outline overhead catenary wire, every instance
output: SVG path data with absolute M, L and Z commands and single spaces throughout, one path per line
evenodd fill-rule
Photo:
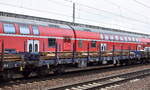
M 142 2 L 141 2 L 137 0 L 133 0 L 134 2 L 148 9 L 150 9 L 150 6 L 147 5 Z M 146 17 L 146 19 L 150 19 L 148 18 Z
M 41 12 L 53 14 L 66 17 L 73 17 L 70 15 L 68 15 L 60 13 L 50 11 L 44 10 L 35 9 L 22 6 L 10 4 L 1 2 L 0 3 L 2 5 L 13 7 L 20 8 L 33 11 Z
M 107 16 L 99 13 L 94 13 L 89 11 L 82 10 L 77 8 L 77 7 L 76 10 L 79 10 L 85 13 L 87 13 L 91 15 L 103 16 L 107 18 L 110 18 L 110 16 Z M 119 16 L 121 18 L 123 17 L 123 19 L 126 19 L 131 21 L 131 20 L 137 22 L 137 21 L 141 23 L 148 24 L 149 25 L 146 21 L 141 21 L 141 20 L 133 19 L 129 17 L 126 17 L 124 18 L 124 16 L 122 16 L 121 11 L 120 14 L 118 15 L 117 16 Z M 60 2 L 59 3 L 56 0 L 55 3 L 59 4 L 59 5 L 66 6 L 66 5 L 64 5 L 64 3 L 60 3 Z M 72 3 L 72 1 L 69 0 L 64 0 Z M 48 1 L 53 1 L 53 0 L 48 0 Z M 68 7 L 72 7 L 68 5 Z M 113 14 L 112 15 L 116 16 L 116 15 Z M 78 3 L 77 3 L 78 4 Z M 87 6 L 87 5 L 86 6 Z M 81 6 L 82 7 L 82 6 Z M 89 6 L 88 6 L 89 7 Z M 93 9 L 93 8 L 92 8 Z M 95 9 L 95 8 L 94 9 Z M 137 13 L 136 13 L 137 14 Z M 120 16 L 119 15 L 120 15 Z M 76 18 L 77 18 L 77 17 Z M 80 18 L 80 17 L 79 18 Z
M 127 8 L 123 7 L 122 7 L 118 4 L 113 2 L 110 0 L 104 0 L 104 1 L 109 3 L 117 7 L 120 7 L 120 10 L 122 8 L 124 10 L 129 12 L 127 13 L 137 14 L 135 15 L 139 14 L 138 15 L 146 18 L 150 18 L 150 17 L 143 15 L 140 11 L 140 13 Z
M 78 8 L 75 9 L 81 11 L 82 11 L 82 12 L 94 15 L 99 15 L 107 17 L 109 17 L 102 14 L 98 13 L 93 13 L 92 11 L 92 13 L 89 11 L 82 10 Z M 72 6 L 70 5 L 64 5 L 64 3 L 60 3 L 59 1 L 59 3 L 56 1 L 53 3 L 58 4 L 60 4 L 58 5 L 69 7 L 71 10 L 72 8 Z M 53 2 L 55 0 L 47 0 Z
M 142 20 L 140 20 L 133 18 L 122 15 L 108 11 L 100 9 L 93 7 L 83 4 L 79 3 L 76 2 L 76 4 L 83 6 L 81 7 L 86 7 L 92 9 L 103 12 L 117 16 L 122 18 L 125 19 L 132 21 L 143 23 L 145 24 L 150 25 L 150 24 L 149 24 L 150 22 L 149 23 L 148 23 Z M 71 2 L 72 4 L 72 0 L 65 0 L 63 1 Z M 91 13 L 92 15 L 92 12 Z
M 149 26 L 148 19 L 150 19 L 150 17 L 144 15 L 141 12 L 140 13 L 124 7 L 121 7 L 118 3 L 112 2 L 111 0 L 102 0 L 115 6 L 118 8 L 119 8 L 120 14 L 123 14 L 121 13 L 122 10 L 127 11 L 128 13 L 131 13 L 135 15 L 141 16 L 140 17 L 143 17 L 145 19 L 145 23 L 147 23 Z M 122 10 L 121 9 L 122 9 Z M 133 25 L 134 25 L 134 24 Z
M 136 14 L 134 15 L 143 16 L 141 17 L 145 18 L 146 22 L 145 20 L 146 24 L 148 22 L 147 19 L 150 19 L 150 17 L 143 15 L 140 11 L 140 13 L 127 8 L 123 7 L 120 6 L 120 5 L 109 0 L 104 0 L 104 1 L 109 3 L 119 8 L 119 9 L 121 9 L 121 8 L 129 13 Z M 121 14 L 121 10 L 120 10 L 120 14 Z
M 62 6 L 69 7 L 70 7 L 71 9 L 72 5 L 66 5 L 63 3 L 59 2 L 55 0 L 47 0 L 53 3 L 58 4 Z
M 99 15 L 104 16 L 104 15 L 97 13 L 93 13 L 92 11 L 92 13 L 88 11 L 85 11 L 84 9 L 84 11 L 80 9 L 79 10 L 85 13 L 87 13 L 93 15 Z M 100 22 L 100 21 L 88 19 L 83 18 L 79 17 L 75 17 L 78 19 L 86 20 L 93 21 Z M 88 7 L 89 8 L 90 7 L 91 9 L 91 6 L 86 5 L 77 3 L 77 4 Z M 117 24 L 112 24 L 112 22 L 111 25 L 115 25 L 120 26 L 127 28 L 127 27 Z M 73 3 L 72 0 L 63 0 L 71 3 Z M 148 23 L 146 23 L 143 21 L 141 22 L 141 21 L 139 22 L 146 24 Z M 92 7 L 92 9 L 95 8 L 93 9 L 99 10 L 99 9 Z M 63 5 L 63 3 L 58 3 L 61 5 Z M 120 12 L 120 17 L 122 17 L 121 13 Z M 108 13 L 115 14 L 111 12 L 110 12 Z M 129 18 L 130 21 L 132 18 Z M 50 0 L 48 1 L 52 1 L 54 0 Z M 136 20 L 134 20 L 134 21 L 138 21 Z M 111 23 L 107 23 L 108 24 L 110 24 Z M 107 10 L 106 12 L 108 12 Z M 133 27 L 132 29 L 134 29 Z M 78 10 L 78 9 L 77 8 L 77 10 Z M 105 11 L 105 10 L 104 9 L 104 11 Z M 118 16 L 118 15 L 117 14 L 117 16 Z M 106 17 L 106 16 L 105 15 L 105 17 Z M 108 16 L 107 15 L 107 17 L 108 17 Z M 127 18 L 126 17 L 126 19 L 127 19 Z M 103 21 L 103 23 L 104 23 L 104 22 Z M 148 25 L 149 25 L 150 24 L 148 24 Z M 129 28 L 128 27 L 128 29 L 129 29 Z M 131 29 L 131 28 L 130 27 L 130 29 Z M 132 21 L 133 21 L 133 20 L 132 20 Z M 106 23 L 105 23 L 105 24 L 106 24 Z
M 103 0 L 106 2 L 110 3 L 115 6 L 119 8 L 119 9 L 123 8 L 124 10 L 131 11 L 128 13 L 139 14 L 137 15 L 142 16 L 146 18 L 150 18 L 150 17 L 148 17 L 140 13 L 133 11 L 130 10 L 130 9 L 123 7 L 119 7 L 121 6 L 109 0 Z M 55 0 L 47 0 L 52 2 L 56 4 L 57 4 L 68 7 L 73 7 L 70 5 L 64 5 L 64 3 L 61 3 Z M 101 14 L 90 12 L 90 14 L 99 15 L 103 15 Z M 63 1 L 74 2 L 71 0 L 65 0 Z M 120 13 L 120 18 L 122 16 L 121 11 L 121 9 L 119 15 Z M 81 11 L 89 13 L 88 11 L 83 11 L 83 10 Z M 76 10 L 81 10 L 77 8 L 76 8 Z M 78 2 L 77 4 L 79 4 Z M 136 1 L 137 1 L 138 0 L 136 0 Z M 87 6 L 87 5 L 86 4 L 86 6 Z
M 147 5 L 137 0 L 132 0 L 135 2 L 146 8 L 149 8 L 150 10 L 150 6 Z
M 123 23 L 122 19 L 121 21 L 122 14 L 121 9 L 119 5 L 117 5 L 115 6 L 119 9 L 120 19 L 119 17 L 118 22 Z M 102 0 L 106 2 L 108 1 L 106 0 Z M 114 4 L 110 2 L 109 2 L 107 3 Z

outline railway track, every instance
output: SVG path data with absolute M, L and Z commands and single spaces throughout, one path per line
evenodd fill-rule
M 7 83 L 8 82 L 2 83 L 0 85 L 0 89 L 5 90 L 10 90 L 10 89 L 14 90 L 15 87 L 15 90 L 29 90 L 27 89 L 31 90 L 37 88 L 37 90 L 41 90 L 43 88 L 47 87 L 46 90 L 54 87 L 52 86 L 51 86 L 53 82 L 53 81 L 57 81 L 56 82 L 60 80 L 60 79 L 64 80 L 76 77 L 86 76 L 94 74 L 98 74 L 105 73 L 113 71 L 118 71 L 123 69 L 127 70 L 128 69 L 139 67 L 145 66 L 146 65 L 146 66 L 149 64 L 143 64 L 145 65 L 135 65 L 127 66 L 115 67 L 109 66 L 111 67 L 101 67 L 94 69 L 94 68 L 90 70 L 91 69 L 84 70 L 73 72 L 68 72 L 64 74 L 55 76 L 55 75 L 52 74 L 52 75 L 40 78 L 38 77 L 31 77 L 27 79 L 16 79 L 15 81 L 11 81 Z M 55 84 L 59 86 L 57 83 Z M 44 86 L 46 87 L 43 87 Z
M 124 82 L 128 82 L 127 81 L 139 78 L 144 78 L 142 77 L 149 76 L 150 74 L 150 69 L 144 69 L 146 70 L 135 71 L 137 72 L 132 72 L 124 74 L 111 76 L 103 78 L 96 80 L 89 81 L 75 84 L 71 85 L 64 86 L 51 89 L 48 90 L 98 90 L 102 88 L 106 88 L 104 87 L 109 86 L 122 83 Z

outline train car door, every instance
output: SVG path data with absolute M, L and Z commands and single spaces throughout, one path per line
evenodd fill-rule
M 72 49 L 71 38 L 67 36 L 65 36 L 63 42 L 63 47 L 64 51 L 72 51 Z
M 34 40 L 34 44 L 33 42 L 34 48 L 34 52 L 39 52 L 39 40 Z
M 100 44 L 101 50 L 102 51 L 108 50 L 107 49 L 107 44 L 106 43 L 102 43 Z
M 27 43 L 27 51 L 30 52 L 39 52 L 39 40 L 28 40 Z

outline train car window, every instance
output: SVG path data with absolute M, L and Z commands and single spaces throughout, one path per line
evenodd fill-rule
M 39 35 L 39 31 L 37 26 L 32 26 L 33 32 L 33 34 L 38 35 Z
M 139 38 L 138 40 L 137 38 L 137 42 L 140 42 Z
M 100 29 L 91 29 L 92 32 L 100 32 Z
M 91 46 L 92 48 L 96 48 L 96 41 L 91 41 Z
M 118 36 L 117 36 L 115 36 L 115 40 L 117 40 L 118 42 L 119 38 Z
M 15 28 L 13 24 L 3 24 L 5 34 L 6 33 L 15 33 L 15 31 L 16 33 Z
M 136 42 L 136 38 L 134 37 L 133 36 L 133 41 Z
M 104 39 L 104 35 L 102 34 L 100 34 L 101 39 L 103 40 Z
M 74 26 L 73 28 L 76 30 L 84 31 L 84 28 L 82 27 Z
M 48 46 L 50 47 L 54 47 L 56 44 L 56 39 L 52 38 L 48 38 Z
M 130 39 L 131 43 L 133 40 L 131 36 Z
M 114 40 L 114 36 L 112 35 L 110 35 L 110 40 Z
M 28 25 L 19 25 L 20 27 L 20 33 L 23 34 L 30 34 L 30 31 Z
M 50 24 L 47 26 L 55 28 L 60 28 L 60 26 L 58 25 Z
M 101 51 L 105 51 L 104 48 L 103 44 L 101 44 Z
M 83 30 L 86 31 L 91 32 L 91 30 L 86 28 Z
M 138 40 L 139 39 L 135 38 L 135 41 L 138 42 Z
M 127 37 L 124 37 L 124 40 L 127 41 L 128 41 Z
M 123 41 L 123 37 L 121 36 L 120 35 L 120 40 Z
M 109 40 L 109 36 L 105 34 L 105 40 Z
M 71 30 L 71 28 L 67 25 L 59 25 L 60 28 Z
M 132 41 L 134 42 L 134 37 L 132 37 Z
M 133 37 L 132 36 L 132 41 L 135 42 L 135 38 Z
M 64 38 L 64 42 L 69 42 L 70 43 L 71 42 L 71 38 L 69 36 L 65 36 Z
M 131 39 L 132 43 L 134 40 L 132 36 Z
M 82 40 L 79 40 L 78 43 L 79 48 L 82 48 L 83 43 Z
M 16 49 L 11 49 L 7 48 L 3 51 L 6 53 L 13 53 L 11 54 L 16 53 L 17 53 Z
M 128 37 L 128 40 L 131 41 L 131 37 Z
M 32 52 L 32 48 L 33 48 L 31 43 L 30 45 L 29 43 L 29 52 Z
M 35 52 L 38 52 L 38 44 L 35 44 Z
M 101 48 L 101 51 L 103 51 L 107 50 L 107 44 L 103 43 L 100 44 Z

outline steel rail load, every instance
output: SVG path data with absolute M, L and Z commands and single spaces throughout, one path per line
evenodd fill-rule
M 31 72 L 35 72 L 41 76 L 48 74 L 51 70 L 55 73 L 59 73 L 64 72 L 65 69 L 76 68 L 83 68 L 88 67 L 93 65 L 114 64 L 115 66 L 122 65 L 127 65 L 135 63 L 142 63 L 149 62 L 150 40 L 148 34 L 142 34 L 133 32 L 129 32 L 115 29 L 101 27 L 81 24 L 67 22 L 37 17 L 16 14 L 4 12 L 0 12 L 0 43 L 1 51 L 0 72 L 0 76 L 6 78 L 10 78 L 16 73 L 20 73 L 27 78 Z

